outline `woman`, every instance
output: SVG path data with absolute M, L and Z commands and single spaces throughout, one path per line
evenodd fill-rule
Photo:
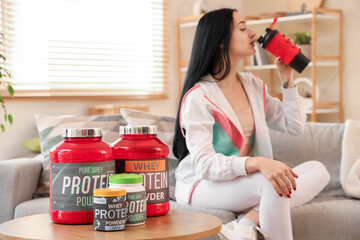
M 282 86 L 283 102 L 267 94 L 264 82 L 252 73 L 238 73 L 236 69 L 241 58 L 250 56 L 255 53 L 254 47 L 255 35 L 246 25 L 243 17 L 234 9 L 221 9 L 207 13 L 200 19 L 196 32 L 190 62 L 178 111 L 173 150 L 176 157 L 181 160 L 176 173 L 177 183 L 175 195 L 179 203 L 200 207 L 229 210 L 235 212 L 248 211 L 243 218 L 222 226 L 220 236 L 226 239 L 256 239 L 256 228 L 271 240 L 292 240 L 292 232 L 290 208 L 306 203 L 316 196 L 329 182 L 329 174 L 326 169 L 320 162 L 314 161 L 306 162 L 292 169 L 282 162 L 273 159 L 268 127 L 294 135 L 301 134 L 304 130 L 306 115 L 301 106 L 300 98 L 293 79 L 293 70 L 279 59 L 275 61 Z

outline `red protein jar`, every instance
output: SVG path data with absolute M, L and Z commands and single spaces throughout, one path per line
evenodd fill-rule
M 169 168 L 167 159 L 169 152 L 169 147 L 158 139 L 156 133 L 156 126 L 120 126 L 120 138 L 112 144 L 115 150 L 116 173 L 135 173 L 143 175 L 144 179 L 144 183 L 143 184 L 146 190 L 147 204 L 147 217 L 163 215 L 169 211 Z
M 95 189 L 108 187 L 108 177 L 115 172 L 114 151 L 112 147 L 102 141 L 102 129 L 98 128 L 83 128 L 81 129 L 64 129 L 62 135 L 64 140 L 53 147 L 50 151 L 50 216 L 53 222 L 68 224 L 89 224 L 93 222 L 93 193 Z

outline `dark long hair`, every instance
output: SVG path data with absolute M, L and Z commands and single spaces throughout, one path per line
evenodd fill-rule
M 185 139 L 182 135 L 179 120 L 180 109 L 182 100 L 187 91 L 193 87 L 200 79 L 203 76 L 209 73 L 218 80 L 224 79 L 228 74 L 230 70 L 229 47 L 230 40 L 233 27 L 233 13 L 235 9 L 224 8 L 206 13 L 199 21 L 195 34 L 190 61 L 181 96 L 178 110 L 175 128 L 175 134 L 173 142 L 173 154 L 180 160 L 187 156 L 189 152 L 186 145 Z M 220 77 L 215 77 L 215 75 L 220 75 Z M 222 43 L 224 45 L 220 47 Z

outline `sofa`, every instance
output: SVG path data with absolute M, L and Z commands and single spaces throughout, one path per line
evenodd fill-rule
M 292 209 L 291 212 L 294 240 L 353 240 L 360 239 L 360 200 L 346 195 L 340 182 L 340 171 L 343 139 L 345 124 L 333 123 L 306 123 L 305 132 L 299 136 L 290 136 L 284 133 L 270 130 L 272 145 L 273 145 L 274 159 L 280 160 L 293 167 L 305 161 L 314 160 L 322 162 L 328 170 L 331 176 L 330 182 L 316 198 L 304 205 Z M 25 158 L 0 161 L 0 223 L 12 219 L 34 214 L 45 213 L 49 211 L 49 198 L 32 198 L 37 188 L 42 169 L 42 163 L 43 157 L 40 155 L 33 158 Z M 174 196 L 174 189 L 171 189 L 171 198 L 170 205 L 171 209 L 182 209 L 202 212 L 214 215 L 220 218 L 224 224 L 242 216 L 245 213 L 238 213 L 217 209 L 205 209 L 178 204 Z M 174 172 L 176 165 L 172 164 L 170 172 Z M 167 121 L 174 122 L 174 118 L 167 118 Z M 172 187 L 176 187 L 175 182 Z

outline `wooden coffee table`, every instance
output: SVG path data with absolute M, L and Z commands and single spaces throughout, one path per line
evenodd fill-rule
M 68 240 L 83 239 L 89 240 L 94 239 L 197 239 L 207 237 L 217 233 L 221 230 L 222 223 L 220 219 L 212 215 L 197 212 L 171 209 L 168 214 L 161 216 L 147 218 L 144 225 L 130 227 L 126 227 L 124 231 L 106 232 L 95 231 L 92 225 L 68 225 L 51 223 L 48 213 L 29 216 L 11 220 L 0 225 L 0 239 L 64 239 Z

